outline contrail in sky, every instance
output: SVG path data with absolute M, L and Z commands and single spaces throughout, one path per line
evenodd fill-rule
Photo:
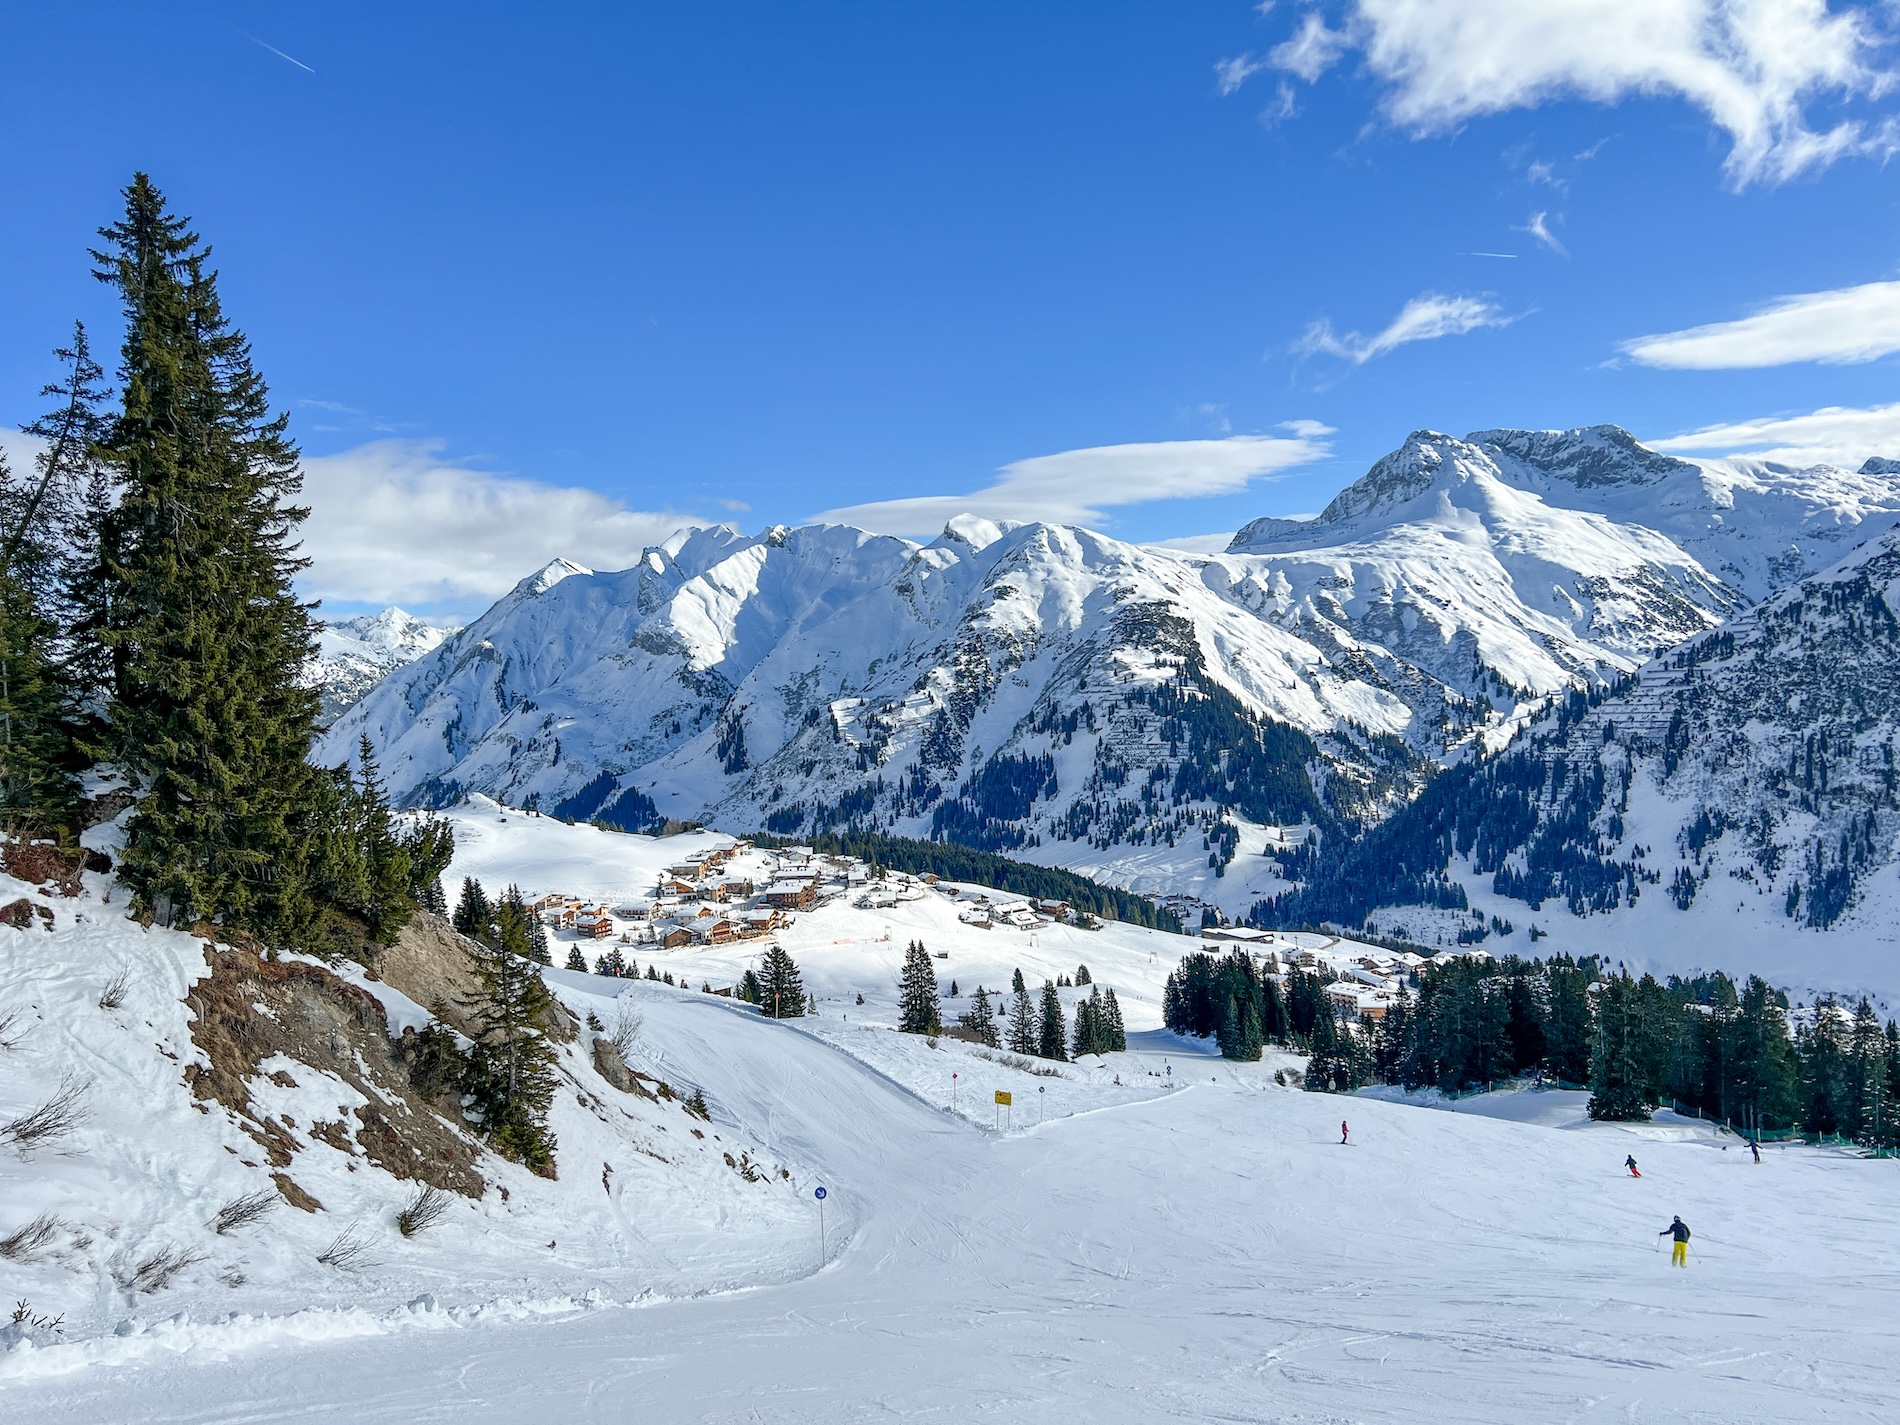
M 279 49 L 245 32 L 239 31 L 261 47 L 304 70 L 313 74 L 317 72 L 310 66 L 298 60 Z

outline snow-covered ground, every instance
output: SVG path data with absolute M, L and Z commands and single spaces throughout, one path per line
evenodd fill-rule
M 316 1218 L 281 1210 L 252 1245 L 270 1292 L 203 1279 L 143 1297 L 100 1284 L 66 1336 L 0 1352 L 0 1415 L 34 1422 L 685 1420 L 1778 1421 L 1894 1418 L 1890 1325 L 1900 1304 L 1900 1165 L 1822 1149 L 1772 1147 L 1758 1168 L 1736 1140 L 1683 1120 L 1629 1128 L 1588 1123 L 1578 1094 L 1525 1092 L 1447 1102 L 1378 1090 L 1346 1100 L 1283 1087 L 1289 1056 L 1233 1066 L 1157 1027 L 1159 977 L 1194 941 L 1126 928 L 974 931 L 935 898 L 871 913 L 833 904 L 782 935 L 821 997 L 817 1017 L 776 1023 L 698 988 L 730 946 L 662 959 L 694 988 L 552 971 L 548 980 L 578 1014 L 640 1013 L 634 1067 L 705 1092 L 714 1133 L 793 1173 L 753 1207 L 713 1195 L 720 1178 L 675 1165 L 618 1190 L 603 1186 L 579 1107 L 564 1119 L 561 1191 L 516 1228 L 496 1193 L 414 1244 L 381 1227 L 382 1263 L 351 1276 L 308 1265 L 306 1236 L 367 1212 L 341 1162 L 317 1191 L 339 1208 Z M 69 1214 L 166 1210 L 180 1239 L 238 1171 L 206 1115 L 141 1116 L 177 1076 L 188 939 L 129 928 L 96 905 L 95 949 L 162 972 L 116 1017 L 92 1007 L 93 982 L 119 960 L 22 966 L 15 949 L 65 937 L 1 929 L 6 1005 L 28 996 L 46 1020 L 2 1068 L 8 1109 L 21 1062 L 40 1078 L 87 1054 L 146 1073 L 114 1084 L 83 1158 L 0 1163 L 0 1234 L 50 1202 Z M 1018 1067 L 945 1037 L 935 1044 L 891 1029 L 897 958 L 910 935 L 951 953 L 939 974 L 1001 986 L 1018 963 L 1032 980 L 1085 963 L 1124 999 L 1131 1051 L 1096 1063 Z M 687 848 L 493 812 L 492 834 L 469 838 L 457 864 L 491 884 L 553 882 L 598 895 Z M 0 1262 L 0 1293 L 40 1302 L 74 1266 Z M 1679 1212 L 1696 1231 L 1691 1269 L 1672 1272 L 1656 1235 Z M 999 1127 L 994 1092 L 1016 1100 Z M 826 1187 L 822 1268 L 817 1187 Z

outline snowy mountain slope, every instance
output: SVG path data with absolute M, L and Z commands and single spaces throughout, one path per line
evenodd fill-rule
M 296 1342 L 570 1313 L 592 1294 L 617 1300 L 755 1285 L 807 1269 L 785 1239 L 802 1217 L 793 1188 L 761 1145 L 726 1124 L 702 1125 L 679 1104 L 614 1088 L 592 1065 L 589 1032 L 562 1046 L 551 1118 L 560 1176 L 552 1181 L 490 1154 L 454 1120 L 416 1124 L 417 1095 L 400 1068 L 402 1028 L 429 1023 L 429 1011 L 355 966 L 271 960 L 124 919 L 124 894 L 105 876 L 87 873 L 82 894 L 66 899 L 0 873 L 0 901 L 44 905 L 52 920 L 0 931 L 0 1126 L 74 1091 L 80 1118 L 69 1133 L 26 1148 L 0 1134 L 0 1290 L 32 1307 L 28 1319 L 0 1327 L 0 1381 L 105 1359 L 131 1362 L 265 1341 Z M 395 1219 L 422 1179 L 448 1188 L 444 1215 L 433 1228 L 405 1237 Z M 749 1181 L 725 1162 L 726 1151 L 748 1152 L 767 1172 Z M 249 1198 L 263 1215 L 218 1230 L 219 1214 Z M 318 1259 L 340 1241 L 361 1244 L 356 1262 L 328 1266 Z M 87 833 L 89 843 L 111 846 L 110 827 Z
M 321 720 L 327 725 L 363 696 L 381 677 L 434 649 L 457 629 L 432 625 L 393 606 L 373 615 L 364 615 L 327 622 L 319 632 L 317 654 L 306 674 L 308 681 L 321 689 Z
M 1364 824 L 1405 803 L 1428 767 L 1482 733 L 1499 743 L 1555 691 L 1606 684 L 1834 553 L 1900 509 L 1900 480 L 1888 474 L 1689 464 L 1646 450 L 1622 432 L 1602 427 L 1570 432 L 1484 432 L 1464 442 L 1422 432 L 1341 495 L 1318 522 L 1256 521 L 1220 556 L 1136 546 L 1078 529 L 957 519 L 928 546 L 837 527 L 683 533 L 618 574 L 558 563 L 530 578 L 467 629 L 386 679 L 340 720 L 319 754 L 335 761 L 367 733 L 400 800 L 445 805 L 474 790 L 567 815 L 640 828 L 670 819 L 796 832 L 846 824 L 948 838 L 1045 861 L 1132 847 L 1220 872 L 1237 836 L 1269 836 L 1277 826 Z
M 1361 922 L 1446 938 L 1473 925 L 1441 892 L 1384 901 L 1368 887 L 1423 884 L 1447 869 L 1477 912 L 1541 927 L 1555 950 L 1709 967 L 1733 963 L 1792 986 L 1900 998 L 1900 857 L 1900 680 L 1900 532 L 1892 531 L 1645 666 L 1637 678 L 1591 707 L 1581 699 L 1538 724 L 1502 758 L 1454 769 L 1337 865 L 1311 868 L 1311 884 L 1266 915 L 1267 920 Z
M 1141 997 L 1195 941 L 1116 925 L 1068 941 L 961 925 L 930 900 L 893 907 L 893 943 L 915 933 L 950 952 L 942 977 L 1066 966 L 1074 953 L 1128 988 L 1130 1051 L 1032 1074 L 956 1042 L 892 1033 L 895 991 L 873 917 L 841 902 L 799 917 L 795 952 L 826 994 L 816 1019 L 776 1023 L 699 991 L 550 970 L 545 978 L 577 1016 L 640 1013 L 635 1059 L 654 1075 L 702 1087 L 712 1106 L 705 1173 L 677 1113 L 640 1118 L 646 1153 L 621 1154 L 583 1104 L 557 1104 L 565 1167 L 557 1184 L 522 1174 L 418 1238 L 390 1230 L 387 1175 L 308 1134 L 332 1083 L 293 1064 L 299 1088 L 258 1084 L 301 1145 L 291 1172 L 319 1190 L 325 1214 L 279 1208 L 263 1226 L 219 1236 L 201 1221 L 254 1179 L 251 1139 L 180 1092 L 194 1043 L 181 999 L 201 972 L 198 942 L 120 921 L 94 876 L 84 898 L 57 903 L 55 932 L 25 931 L 0 964 L 0 1011 L 30 1005 L 35 1019 L 0 1081 L 0 1123 L 77 1063 L 96 1075 L 95 1113 L 72 1156 L 0 1154 L 0 1237 L 45 1204 L 96 1240 L 0 1264 L 0 1285 L 40 1318 L 70 1306 L 62 1327 L 0 1327 L 0 1410 L 40 1422 L 329 1417 L 410 1423 L 442 1408 L 471 1423 L 542 1418 L 846 1421 L 939 1416 L 1511 1422 L 1588 1415 L 1743 1422 L 1885 1418 L 1895 1407 L 1888 1337 L 1900 1252 L 1889 1233 L 1843 1234 L 1841 1225 L 1900 1212 L 1892 1166 L 1836 1150 L 1771 1145 L 1758 1169 L 1733 1137 L 1664 1112 L 1652 1124 L 1590 1124 L 1578 1093 L 1506 1093 L 1423 1109 L 1389 1090 L 1343 1100 L 1275 1084 L 1285 1056 L 1243 1065 L 1151 1026 Z M 709 840 L 618 836 L 487 806 L 457 810 L 458 865 L 491 883 L 602 894 Z M 100 1261 L 157 1241 L 211 1254 L 151 1293 L 119 1290 Z M 370 1229 L 379 1260 L 345 1274 L 312 1261 L 347 1215 Z M 797 1171 L 783 1199 L 716 1162 L 734 1142 Z M 1673 1212 L 1695 1227 L 1691 1271 L 1673 1274 L 1654 1243 Z M 121 1009 L 99 1010 L 97 982 L 122 966 L 134 977 Z M 676 978 L 700 979 L 719 950 L 665 952 Z M 612 1188 L 591 1170 L 595 1153 L 612 1162 Z M 1624 1154 L 1641 1157 L 1642 1180 L 1621 1174 Z M 827 1187 L 822 1240 L 813 1188 Z

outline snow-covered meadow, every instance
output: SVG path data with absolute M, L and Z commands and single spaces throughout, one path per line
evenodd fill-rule
M 439 1232 L 409 1242 L 384 1229 L 380 1263 L 350 1274 L 313 1264 L 310 1244 L 392 1195 L 376 1170 L 306 1150 L 293 1169 L 332 1210 L 313 1217 L 280 1209 L 248 1252 L 259 1285 L 227 1286 L 208 1273 L 145 1297 L 97 1283 L 66 1333 L 0 1353 L 0 1412 L 35 1421 L 966 1420 L 1498 1421 L 1619 1419 L 1729 1422 L 1890 1418 L 1900 1405 L 1890 1366 L 1900 1247 L 1884 1226 L 1900 1208 L 1900 1165 L 1832 1150 L 1772 1146 L 1757 1167 L 1738 1140 L 1666 1115 L 1646 1127 L 1589 1124 L 1580 1094 L 1529 1091 L 1446 1102 L 1377 1090 L 1343 1100 L 1283 1086 L 1288 1056 L 1237 1066 L 1159 1028 L 1158 987 L 1191 940 L 1125 927 L 975 931 L 934 897 L 868 912 L 838 901 L 780 933 L 821 999 L 817 1017 L 775 1023 L 698 987 L 740 968 L 753 946 L 667 950 L 657 960 L 691 988 L 552 970 L 548 982 L 578 1016 L 639 1015 L 632 1065 L 707 1096 L 711 1134 L 791 1173 L 769 1190 L 671 1152 L 605 1189 L 595 1155 L 626 1148 L 566 1094 L 558 1184 L 520 1183 L 513 1211 L 492 1192 Z M 45 1206 L 185 1234 L 236 1185 L 241 1165 L 175 1080 L 189 1049 L 181 1005 L 196 943 L 114 921 L 92 885 L 98 971 L 17 956 L 68 935 L 5 931 L 5 1002 L 40 1005 L 44 1023 L 3 1066 L 7 1109 L 78 1055 L 122 1071 L 77 1158 L 0 1156 L 0 1235 Z M 998 988 L 1018 964 L 1032 981 L 1085 964 L 1125 1005 L 1131 1050 L 1096 1062 L 1018 1067 L 947 1037 L 931 1043 L 893 1031 L 897 960 L 912 935 L 950 954 L 939 975 Z M 616 895 L 691 849 L 692 837 L 649 842 L 476 807 L 455 868 L 490 885 Z M 128 1024 L 95 1008 L 93 978 L 123 963 L 145 978 Z M 0 1263 L 0 1290 L 48 1302 L 73 1265 Z M 1696 1231 L 1689 1271 L 1671 1271 L 1656 1235 L 1679 1212 Z M 1000 1087 L 1016 1100 L 1000 1128 L 993 1099 Z M 822 1263 L 816 1187 L 826 1187 Z

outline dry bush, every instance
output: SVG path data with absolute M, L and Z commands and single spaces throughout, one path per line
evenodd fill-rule
M 72 1134 L 91 1114 L 84 1102 L 87 1086 L 85 1081 L 70 1075 L 62 1079 L 60 1087 L 51 1098 L 28 1113 L 0 1127 L 0 1142 L 13 1147 L 24 1156 L 35 1148 L 49 1147 Z
M 325 1250 L 317 1255 L 317 1261 L 341 1271 L 355 1271 L 376 1264 L 370 1252 L 370 1242 L 362 1235 L 358 1224 L 350 1223 Z
M 0 1257 L 17 1262 L 28 1261 L 48 1244 L 56 1234 L 61 1224 L 57 1217 L 50 1213 L 43 1213 L 8 1236 L 0 1239 Z
M 162 1289 L 179 1273 L 203 1260 L 202 1253 L 168 1244 L 128 1271 L 123 1268 L 114 1273 L 121 1288 L 143 1294 L 153 1294 Z
M 103 989 L 98 1002 L 98 1008 L 109 1011 L 116 1010 L 123 1005 L 132 980 L 131 970 L 127 969 L 119 972 Z
M 23 1017 L 19 1011 L 11 1011 L 0 1015 L 0 1051 L 9 1051 L 17 1048 L 24 1039 L 28 1031 L 27 1027 L 20 1023 Z
M 254 1224 L 274 1210 L 282 1199 L 275 1190 L 261 1190 L 231 1200 L 220 1208 L 209 1224 L 219 1235 L 226 1235 L 239 1228 Z
M 35 1315 L 25 1299 L 18 1300 L 10 1316 L 11 1324 L 24 1325 L 32 1329 L 48 1331 L 57 1334 L 61 1332 L 64 1313 L 51 1317 Z
M 404 1238 L 414 1237 L 436 1224 L 447 1213 L 451 1200 L 449 1194 L 432 1185 L 418 1185 L 413 1195 L 398 1213 L 396 1220 L 399 1231 Z
M 612 1028 L 608 1035 L 609 1041 L 625 1060 L 637 1044 L 643 1025 L 643 1019 L 627 1005 L 617 1006 Z

